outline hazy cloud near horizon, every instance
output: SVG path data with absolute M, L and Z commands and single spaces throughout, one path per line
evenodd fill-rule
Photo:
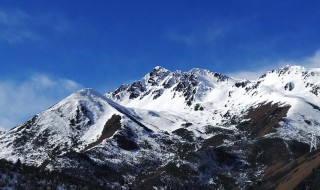
M 59 101 L 82 87 L 82 85 L 72 80 L 64 78 L 59 78 L 40 73 L 27 77 L 24 81 L 7 80 L 0 82 L 0 129 L 6 130 L 24 122 L 34 115 L 43 111 Z M 298 60 L 281 60 L 264 67 L 249 71 L 242 71 L 227 73 L 222 73 L 240 79 L 256 80 L 265 72 L 287 65 L 300 65 L 309 68 L 320 67 L 320 49 L 313 54 L 313 55 L 302 58 Z M 133 81 L 127 81 L 127 83 L 131 83 Z
M 249 71 L 240 71 L 227 73 L 227 75 L 235 78 L 242 79 L 255 80 L 259 78 L 260 76 L 268 71 L 289 65 L 294 66 L 292 65 L 297 65 L 302 66 L 308 69 L 312 68 L 316 68 L 320 67 L 320 49 L 313 54 L 314 55 L 304 57 L 300 59 L 296 60 L 280 60 L 274 63 L 271 63 L 267 66 L 262 67 L 258 68 L 258 66 L 255 70 Z
M 81 85 L 71 80 L 63 78 L 58 78 L 42 74 L 34 74 L 23 81 L 19 81 L 9 80 L 0 82 L 0 129 L 9 129 L 15 126 L 24 122 L 34 115 L 48 108 L 54 104 L 59 100 L 81 88 Z

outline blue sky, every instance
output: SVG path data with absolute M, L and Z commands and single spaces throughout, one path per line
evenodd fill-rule
M 312 0 L 308 1 L 242 0 L 205 0 L 201 1 L 191 0 L 168 1 L 164 0 L 145 1 L 117 0 L 48 0 L 44 1 L 34 0 L 0 0 L 0 116 L 0 127 L 9 128 L 43 110 L 67 95 L 80 88 L 90 87 L 102 92 L 110 91 L 122 84 L 138 79 L 154 67 L 160 65 L 171 70 L 188 70 L 197 67 L 241 77 L 252 78 L 263 71 L 281 66 L 286 63 L 299 64 L 307 66 L 319 66 L 320 32 L 320 1 Z M 8 111 L 8 105 L 12 111 Z

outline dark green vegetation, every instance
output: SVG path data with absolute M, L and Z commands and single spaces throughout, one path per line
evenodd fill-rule
M 0 189 L 10 188 L 19 190 L 44 189 L 50 189 L 54 190 L 60 187 L 67 189 L 106 189 L 97 182 L 86 179 L 79 179 L 79 177 L 64 171 L 49 171 L 45 170 L 35 167 L 22 164 L 19 159 L 16 163 L 12 163 L 5 160 L 0 160 Z

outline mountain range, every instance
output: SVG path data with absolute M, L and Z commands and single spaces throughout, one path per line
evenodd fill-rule
M 34 116 L 26 122 L 0 134 L 0 188 L 28 189 L 49 187 L 53 189 L 266 189 L 317 189 L 320 185 L 320 152 L 317 148 L 316 136 L 320 136 L 320 68 L 307 69 L 301 66 L 286 66 L 267 72 L 255 80 L 238 79 L 204 69 L 193 69 L 187 72 L 179 71 L 170 71 L 158 65 L 141 79 L 129 84 L 122 85 L 114 91 L 101 94 L 92 89 L 84 89 L 70 95 L 45 111 Z

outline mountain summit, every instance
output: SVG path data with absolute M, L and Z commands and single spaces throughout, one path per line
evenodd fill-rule
M 267 72 L 255 80 L 241 80 L 218 73 L 196 68 L 186 72 L 180 71 L 170 71 L 158 65 L 138 81 L 122 85 L 114 91 L 103 95 L 91 89 L 84 89 L 74 93 L 42 113 L 36 115 L 28 121 L 6 132 L 0 132 L 0 158 L 45 172 L 63 172 L 58 175 L 69 176 L 71 181 L 52 182 L 49 177 L 43 177 L 41 184 L 48 184 L 72 188 L 131 189 L 231 189 L 236 188 L 251 189 L 302 189 L 319 187 L 319 175 L 314 172 L 320 165 L 320 153 L 309 146 L 311 140 L 320 136 L 320 98 L 320 69 L 309 69 L 299 66 L 287 66 Z M 13 166 L 10 171 L 0 169 L 4 176 L 10 174 L 25 179 L 29 179 L 20 169 Z M 11 179 L 12 186 L 24 183 Z M 75 181 L 83 180 L 81 185 Z

